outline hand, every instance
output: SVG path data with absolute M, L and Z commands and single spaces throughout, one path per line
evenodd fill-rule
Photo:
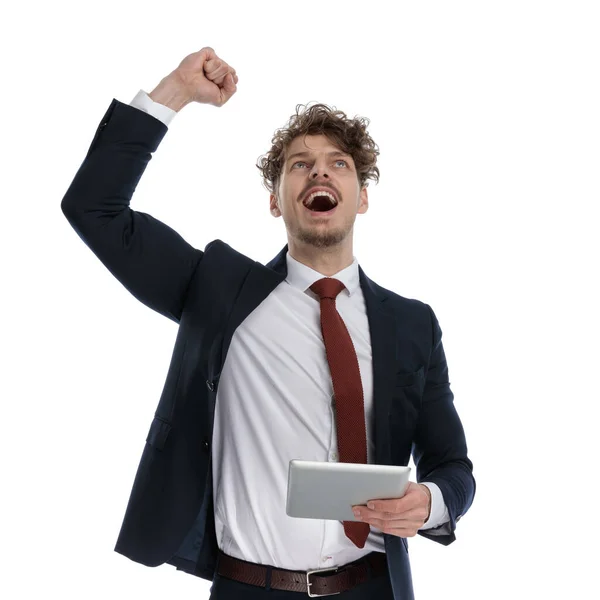
M 401 537 L 414 537 L 419 529 L 429 518 L 431 507 L 431 496 L 429 488 L 425 485 L 410 482 L 404 497 L 392 499 L 381 499 L 369 500 L 374 503 L 374 508 L 370 510 L 367 506 L 361 505 L 353 506 L 353 510 L 359 510 L 360 520 L 378 528 L 383 532 Z
M 236 86 L 238 78 L 234 69 L 216 55 L 212 47 L 205 47 L 199 51 L 191 54 L 184 58 L 173 73 L 180 80 L 181 84 L 186 90 L 190 101 L 214 105 L 219 107 L 225 104 L 237 90 Z

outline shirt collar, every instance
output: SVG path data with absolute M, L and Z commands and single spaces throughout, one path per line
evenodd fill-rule
M 326 276 L 291 257 L 288 250 L 286 254 L 287 272 L 286 281 L 291 285 L 304 292 L 308 290 L 311 294 L 315 293 L 308 289 L 317 281 Z M 347 267 L 333 275 L 329 277 L 340 280 L 345 285 L 348 295 L 351 296 L 357 288 L 359 284 L 358 260 L 353 255 L 353 262 Z

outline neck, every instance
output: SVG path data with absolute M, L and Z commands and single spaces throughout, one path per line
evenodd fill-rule
M 345 244 L 324 248 L 320 248 L 310 245 L 299 243 L 296 240 L 288 239 L 288 251 L 291 257 L 301 263 L 326 276 L 332 276 L 352 264 L 353 260 L 353 254 L 352 239 L 349 244 Z

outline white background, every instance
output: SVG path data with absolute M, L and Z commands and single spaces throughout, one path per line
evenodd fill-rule
M 238 92 L 223 108 L 192 103 L 177 114 L 138 186 L 130 206 L 164 221 L 200 250 L 217 237 L 257 261 L 269 262 L 287 242 L 283 220 L 273 218 L 256 163 L 299 104 L 318 101 L 370 120 L 369 131 L 379 147 L 380 185 L 369 184 L 370 209 L 356 219 L 354 252 L 367 275 L 382 286 L 431 304 L 440 322 L 456 406 L 464 426 L 477 484 L 475 502 L 456 528 L 457 541 L 446 547 L 420 537 L 408 539 L 417 599 L 595 598 L 597 593 L 598 488 L 597 407 L 599 401 L 598 224 L 600 138 L 599 13 L 597 2 L 469 1 L 389 2 L 105 2 L 30 2 L 4 11 L 2 43 L 2 300 L 1 593 L 4 598 L 123 599 L 208 599 L 210 583 L 165 565 L 149 569 L 113 551 L 145 439 L 167 372 L 178 327 L 133 298 L 78 238 L 59 206 L 113 97 L 128 104 L 140 88 L 149 93 L 187 55 L 209 45 L 238 71 Z

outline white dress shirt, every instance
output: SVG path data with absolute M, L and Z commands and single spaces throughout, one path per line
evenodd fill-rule
M 327 462 L 338 460 L 337 435 L 333 399 L 333 386 L 321 329 L 319 297 L 308 288 L 324 275 L 290 257 L 289 252 L 286 256 L 288 276 L 235 330 L 223 367 L 217 393 L 212 445 L 213 495 L 218 546 L 226 554 L 251 562 L 292 570 L 306 570 L 347 564 L 373 551 L 385 552 L 383 533 L 372 526 L 364 548 L 358 548 L 346 536 L 341 521 L 293 518 L 285 512 L 289 461 L 295 459 Z M 347 287 L 336 297 L 336 307 L 347 327 L 357 354 L 363 388 L 367 442 L 367 463 L 375 462 L 372 360 L 370 334 L 364 298 L 359 282 L 358 263 L 354 256 L 353 263 L 333 276 Z M 130 104 L 168 125 L 177 112 L 154 101 L 141 89 Z M 439 487 L 433 483 L 424 483 L 431 489 L 431 516 L 421 529 L 434 528 L 450 519 Z

